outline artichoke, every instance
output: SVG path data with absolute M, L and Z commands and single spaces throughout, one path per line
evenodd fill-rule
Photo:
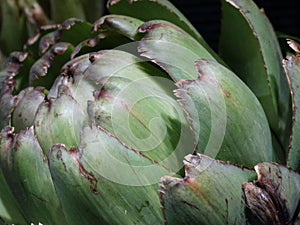
M 192 25 L 170 2 L 165 0 L 149 1 L 110 0 L 107 4 L 110 14 L 101 17 L 92 24 L 79 18 L 70 18 L 57 25 L 40 27 L 38 34 L 28 41 L 23 52 L 12 52 L 0 73 L 0 224 L 123 224 L 249 224 L 271 224 L 275 225 L 299 223 L 300 199 L 300 152 L 299 148 L 300 116 L 298 111 L 300 103 L 300 46 L 293 40 L 288 41 L 295 54 L 288 54 L 284 59 L 275 33 L 265 14 L 250 0 L 222 0 L 223 13 L 220 40 L 220 54 L 215 53 Z

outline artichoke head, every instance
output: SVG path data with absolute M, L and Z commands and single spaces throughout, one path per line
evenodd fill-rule
M 267 19 L 254 4 L 247 5 L 245 1 L 223 1 L 224 20 L 221 38 L 221 57 L 213 51 L 186 18 L 169 1 L 141 1 L 112 0 L 107 3 L 110 14 L 101 17 L 92 24 L 81 19 L 70 18 L 59 24 L 40 27 L 39 33 L 27 41 L 23 52 L 12 52 L 0 74 L 0 180 L 0 224 L 122 224 L 287 224 L 294 222 L 299 212 L 300 186 L 299 163 L 299 144 L 292 137 L 299 132 L 297 107 L 299 103 L 297 87 L 299 76 L 297 56 L 289 56 L 282 66 L 282 57 L 276 37 Z M 241 51 L 232 47 L 231 41 L 226 42 L 232 17 L 237 17 L 246 37 L 252 44 Z M 276 47 L 277 52 L 268 51 L 269 43 L 264 43 L 266 34 L 273 38 L 271 45 Z M 240 63 L 235 55 L 230 55 L 229 48 L 233 48 L 234 54 L 243 55 L 240 59 L 248 63 Z M 285 109 L 281 111 L 281 105 L 285 103 Z

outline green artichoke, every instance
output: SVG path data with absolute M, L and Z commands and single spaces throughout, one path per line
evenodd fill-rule
M 300 64 L 299 57 L 300 47 L 293 39 L 288 42 L 295 53 L 283 58 L 277 38 L 267 18 L 251 0 L 222 0 L 222 28 L 220 38 L 220 55 L 215 53 L 191 24 L 171 3 L 165 0 L 149 1 L 110 0 L 107 4 L 110 14 L 103 16 L 92 24 L 81 19 L 70 18 L 57 25 L 40 27 L 39 33 L 26 44 L 23 52 L 12 52 L 0 73 L 0 224 L 114 224 L 172 224 L 239 224 L 258 225 L 269 224 L 278 225 L 299 223 L 300 199 L 300 144 L 298 138 L 300 130 L 300 116 L 298 110 L 300 103 Z

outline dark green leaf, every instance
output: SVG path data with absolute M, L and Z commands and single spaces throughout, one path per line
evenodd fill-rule
M 253 1 L 243 0 L 222 0 L 223 9 L 222 24 L 220 40 L 220 52 L 221 56 L 228 65 L 233 68 L 234 72 L 245 82 L 256 95 L 263 107 L 271 127 L 283 149 L 286 150 L 289 138 L 290 108 L 286 106 L 290 101 L 289 89 L 282 65 L 282 57 L 278 41 L 272 26 L 263 12 L 255 5 Z
M 163 20 L 168 21 L 180 27 L 188 33 L 194 38 L 214 57 L 218 58 L 217 54 L 211 49 L 198 32 L 193 26 L 177 8 L 170 2 L 166 0 L 157 0 L 153 1 L 143 0 L 134 1 L 120 0 L 109 0 L 108 3 L 108 8 L 111 13 L 115 14 L 119 14 L 134 17 L 144 21 L 155 20 Z
M 292 100 L 292 109 L 293 113 L 292 118 L 293 116 L 292 125 L 292 131 L 290 139 L 290 143 L 288 155 L 288 166 L 300 172 L 300 139 L 298 138 L 300 135 L 300 111 L 299 113 L 300 107 L 300 68 L 299 51 L 297 55 L 289 55 L 284 61 L 284 66 L 289 82 L 291 92 Z M 291 45 L 293 43 L 298 46 L 296 43 L 291 41 Z

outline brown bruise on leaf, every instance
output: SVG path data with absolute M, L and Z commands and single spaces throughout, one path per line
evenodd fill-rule
M 60 39 L 60 33 L 58 32 L 52 32 L 47 34 L 42 37 L 39 43 L 39 54 L 44 54 L 49 48 L 51 46 L 58 42 Z
M 72 18 L 68 19 L 61 23 L 58 27 L 59 30 L 68 30 L 73 26 L 78 23 L 84 22 L 83 21 L 83 20 L 75 18 Z
M 58 145 L 54 145 L 51 149 L 51 152 L 56 152 L 56 154 L 55 156 L 57 160 L 59 160 L 63 167 L 65 172 L 68 172 L 67 166 L 63 159 L 63 155 L 62 151 L 66 152 L 70 157 L 70 158 L 73 162 L 78 168 L 79 174 L 85 179 L 89 181 L 90 185 L 90 189 L 93 194 L 98 194 L 97 187 L 98 180 L 96 179 L 92 173 L 87 171 L 82 164 L 80 160 L 81 156 L 81 153 L 79 149 L 77 148 L 72 148 L 68 150 L 67 150 L 63 144 L 56 144 Z
M 240 199 L 236 199 L 235 197 L 226 195 L 230 193 L 229 189 L 224 189 L 226 185 L 212 176 L 218 173 L 224 174 L 224 168 L 238 170 L 245 175 L 244 179 L 247 180 L 251 179 L 255 172 L 246 168 L 226 162 L 215 160 L 204 155 L 196 154 L 198 155 L 188 155 L 185 159 L 185 178 L 180 178 L 165 176 L 162 178 L 158 193 L 165 222 L 165 224 L 182 224 L 182 218 L 176 218 L 178 212 L 185 220 L 190 218 L 193 223 L 202 224 L 241 224 L 242 219 L 243 207 L 239 208 L 242 212 L 232 211 L 232 207 L 239 203 Z M 210 191 L 218 191 L 223 190 L 212 197 Z M 187 193 L 191 192 L 193 196 L 188 195 L 183 195 L 187 190 Z M 189 209 L 188 213 L 192 212 L 192 214 L 183 214 L 187 211 L 184 209 Z M 211 213 L 211 218 L 207 218 L 205 217 Z M 238 182 L 238 189 L 242 184 Z M 233 220 L 232 216 L 236 216 L 237 217 Z M 245 204 L 241 201 L 241 206 Z M 183 224 L 193 224 L 188 222 Z M 233 171 L 228 170 L 229 174 Z M 242 215 L 237 216 L 238 212 Z M 173 223 L 170 223 L 170 218 Z
M 258 180 L 254 182 L 244 183 L 243 188 L 246 200 L 247 206 L 251 213 L 253 215 L 259 219 L 263 224 L 270 225 L 285 225 L 290 223 L 293 215 L 289 215 L 288 209 L 286 204 L 286 200 L 281 196 L 281 192 L 283 188 L 281 182 L 282 176 L 280 170 L 276 171 L 266 165 L 262 164 L 258 164 L 255 168 L 258 175 Z
M 80 153 L 79 149 L 74 148 L 69 150 L 69 154 L 73 157 L 72 158 L 77 165 L 79 170 L 80 175 L 84 178 L 88 180 L 90 183 L 90 189 L 93 194 L 98 194 L 97 187 L 97 180 L 91 172 L 89 172 L 85 169 L 80 161 Z
M 10 152 L 14 145 L 15 139 L 14 128 L 12 127 L 7 126 L 0 132 L 0 144 L 2 145 L 1 141 L 2 143 L 3 141 L 3 152 L 6 160 Z M 1 140 L 2 138 L 4 141 Z M 1 157 L 3 157 L 2 155 Z
M 39 55 L 43 55 L 49 48 L 57 43 L 61 40 L 62 36 L 62 31 L 67 30 L 69 30 L 75 25 L 84 21 L 76 18 L 71 18 L 66 20 L 63 23 L 59 24 L 53 24 L 41 26 L 39 31 L 36 35 L 29 39 L 28 40 L 24 48 L 26 50 L 36 44 L 38 45 L 38 49 Z
M 187 97 L 189 89 L 187 87 L 194 81 L 190 80 L 181 80 L 175 83 L 178 89 L 175 89 L 173 92 L 176 97 L 177 97 L 177 102 L 179 103 L 183 110 L 187 119 L 189 124 L 189 128 L 191 129 L 194 141 L 194 152 L 195 154 L 198 153 L 198 137 L 196 136 L 196 132 L 194 127 L 193 124 L 193 118 L 186 106 L 188 101 L 187 102 Z
M 268 193 L 268 192 L 252 183 L 244 183 L 243 188 L 246 198 L 247 207 L 251 210 L 252 214 L 258 218 L 264 224 L 277 225 L 281 225 L 286 224 L 281 222 L 282 218 L 280 216 L 277 211 L 277 209 L 273 201 L 272 202 L 272 198 Z

